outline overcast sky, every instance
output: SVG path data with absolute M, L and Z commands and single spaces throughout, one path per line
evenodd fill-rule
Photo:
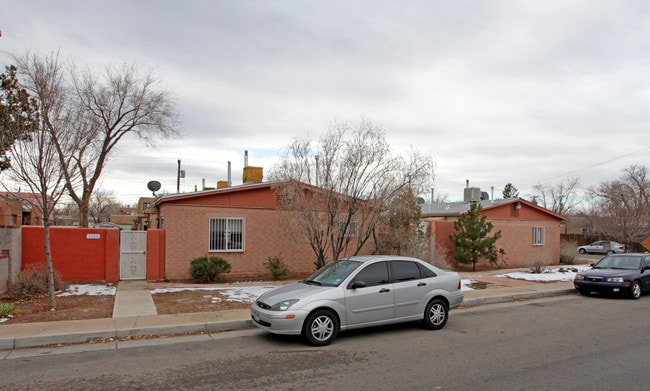
M 183 193 L 227 179 L 227 161 L 232 161 L 233 184 L 240 184 L 245 150 L 249 150 L 249 165 L 264 167 L 266 175 L 284 147 L 296 136 L 320 137 L 333 120 L 357 125 L 363 116 L 385 131 L 395 154 L 414 148 L 432 157 L 436 165 L 434 186 L 436 195 L 446 195 L 449 201 L 462 200 L 465 180 L 500 199 L 504 185 L 510 181 L 527 198 L 536 183 L 548 185 L 579 177 L 582 189 L 619 177 L 626 166 L 650 162 L 650 1 L 626 1 L 498 1 L 393 1 L 265 1 L 69 0 L 47 1 L 5 1 L 0 18 L 0 51 L 59 51 L 61 56 L 80 65 L 100 68 L 125 62 L 154 73 L 176 95 L 183 137 L 149 148 L 130 138 L 111 157 L 100 185 L 129 204 L 151 194 L 146 187 L 148 180 L 160 180 L 164 192 L 176 192 L 177 159 L 187 174 L 180 184 Z M 0 54 L 0 64 L 9 65 L 8 56 Z

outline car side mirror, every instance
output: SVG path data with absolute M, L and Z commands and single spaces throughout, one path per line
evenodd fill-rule
M 367 284 L 363 281 L 356 281 L 350 285 L 351 290 L 352 289 L 363 288 L 367 287 Z

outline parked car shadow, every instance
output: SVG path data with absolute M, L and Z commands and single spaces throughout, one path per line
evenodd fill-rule
M 398 332 L 418 331 L 424 333 L 431 333 L 435 334 L 435 331 L 428 330 L 422 325 L 421 321 L 412 321 L 414 322 L 397 323 L 399 324 L 377 326 L 348 330 L 338 333 L 337 340 L 345 341 L 349 338 L 359 339 L 360 338 L 373 338 L 380 337 L 386 334 Z M 303 337 L 298 335 L 284 335 L 268 333 L 259 336 L 270 343 L 283 344 L 299 344 L 304 346 L 305 341 Z

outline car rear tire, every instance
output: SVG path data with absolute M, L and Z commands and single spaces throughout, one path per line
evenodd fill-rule
M 330 344 L 335 338 L 338 332 L 339 325 L 336 316 L 327 310 L 317 310 L 308 316 L 303 328 L 303 334 L 308 343 L 313 346 L 324 346 Z
M 642 293 L 642 290 L 641 285 L 639 281 L 633 281 L 633 282 L 630 288 L 630 298 L 635 300 L 640 298 Z
M 432 330 L 437 330 L 442 329 L 445 325 L 447 321 L 448 317 L 448 308 L 446 304 L 443 300 L 439 299 L 432 299 L 427 305 L 425 309 L 424 314 L 423 323 L 426 328 Z
M 586 254 L 586 250 L 584 249 L 579 249 L 579 254 Z

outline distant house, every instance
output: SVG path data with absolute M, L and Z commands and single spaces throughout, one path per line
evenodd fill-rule
M 512 198 L 497 200 L 475 200 L 471 202 L 479 202 L 482 208 L 481 212 L 493 225 L 493 234 L 500 230 L 502 235 L 495 245 L 506 251 L 507 267 L 528 267 L 532 261 L 542 261 L 548 264 L 558 264 L 560 257 L 560 244 L 561 224 L 566 218 L 561 215 L 521 198 Z M 447 252 L 449 261 L 456 266 L 454 245 L 449 238 L 454 232 L 453 224 L 462 215 L 468 212 L 470 206 L 470 202 L 456 202 L 452 203 L 437 203 L 421 205 L 421 217 L 428 225 L 433 255 L 442 248 Z M 481 265 L 488 262 L 482 260 Z
M 576 215 L 574 216 L 567 216 L 567 220 L 562 224 L 562 234 L 577 235 L 590 235 L 594 234 L 593 226 L 590 220 L 587 216 Z
M 135 208 L 121 208 L 119 213 L 111 215 L 109 220 L 111 223 L 119 225 L 121 229 L 128 230 L 146 230 L 148 227 L 148 216 L 147 211 L 157 198 L 153 197 L 141 197 L 138 202 L 138 206 Z
M 238 186 L 224 187 L 183 194 L 165 195 L 157 199 L 148 211 L 147 227 L 165 230 L 165 279 L 188 279 L 191 260 L 201 256 L 218 256 L 227 260 L 232 267 L 228 277 L 235 280 L 258 279 L 267 278 L 268 270 L 262 265 L 271 257 L 280 257 L 288 266 L 292 277 L 303 277 L 314 271 L 316 258 L 308 242 L 291 225 L 291 211 L 281 207 L 272 183 L 248 183 Z
M 32 205 L 37 202 L 36 195 L 32 193 L 20 192 L 0 192 L 0 224 L 8 226 L 37 225 L 43 225 L 43 216 L 40 210 Z

